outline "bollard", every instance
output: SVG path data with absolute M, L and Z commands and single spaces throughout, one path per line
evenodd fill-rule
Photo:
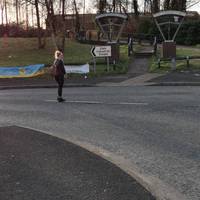
M 129 37 L 128 40 L 128 56 L 130 57 L 132 55 L 133 51 L 133 41 L 132 37 Z
M 113 70 L 116 71 L 116 62 L 117 61 L 113 60 Z
M 158 68 L 160 68 L 161 67 L 160 63 L 161 61 L 159 57 L 158 62 Z
M 157 53 L 157 37 L 155 35 L 154 40 L 154 44 L 153 42 L 154 50 L 154 55 L 158 54 Z
M 189 68 L 189 64 L 190 66 L 189 61 L 189 56 L 186 57 L 187 64 L 187 68 Z
M 171 68 L 173 71 L 176 70 L 176 60 L 177 59 L 173 58 L 171 60 Z

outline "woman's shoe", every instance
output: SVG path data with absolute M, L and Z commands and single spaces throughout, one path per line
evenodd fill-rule
M 61 97 L 58 97 L 57 100 L 59 102 L 64 102 L 66 100 Z

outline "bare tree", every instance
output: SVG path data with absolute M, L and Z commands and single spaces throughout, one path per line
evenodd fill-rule
M 40 20 L 40 13 L 39 9 L 40 3 L 39 5 L 39 0 L 23 0 L 22 5 L 25 4 L 26 16 L 26 28 L 28 29 L 29 22 L 28 17 L 29 13 L 28 6 L 30 6 L 31 4 L 32 12 L 31 10 L 32 14 L 32 20 L 34 20 L 33 17 L 33 8 L 35 8 L 36 18 L 37 24 L 37 28 L 38 44 L 38 48 L 40 49 L 45 47 L 45 40 L 46 42 L 45 38 L 42 37 L 42 32 Z M 34 23 L 33 21 L 32 24 Z
M 152 6 L 151 4 L 152 8 L 153 9 L 151 9 L 153 14 L 154 13 L 161 11 L 160 10 L 160 0 L 152 0 L 151 2 Z
M 185 11 L 189 8 L 199 3 L 200 3 L 200 0 L 164 0 L 163 5 L 164 10 L 168 10 L 170 9 L 174 10 Z
M 38 0 L 35 0 L 34 4 L 36 13 L 37 24 L 38 34 L 38 48 L 41 49 L 45 47 L 45 38 L 42 43 L 42 34 L 41 30 L 40 17 L 39 8 L 39 4 Z
M 56 16 L 55 14 L 55 10 L 59 15 L 60 11 L 59 9 L 60 7 L 59 4 L 61 4 L 58 1 L 54 3 L 53 0 L 45 0 L 45 4 L 47 12 L 47 24 L 50 29 L 53 42 L 55 49 L 58 49 L 64 52 L 65 43 L 66 31 L 66 22 L 65 18 L 66 0 L 60 0 L 62 5 L 61 8 L 62 17 L 60 19 L 60 15 Z M 57 4 L 55 3 L 59 3 Z
M 4 7 L 5 9 L 4 4 L 5 2 L 2 0 L 0 2 L 1 14 L 1 18 L 2 24 L 3 26 L 4 20 Z
M 26 26 L 26 30 L 28 30 L 29 26 L 29 19 L 28 14 L 29 16 L 28 9 L 28 3 L 26 0 L 25 4 L 25 8 L 26 18 L 25 22 Z
M 138 1 L 136 0 L 132 0 L 132 4 L 134 11 L 136 17 L 139 16 L 138 5 Z
M 15 4 L 16 14 L 16 24 L 19 25 L 19 0 L 15 0 Z
M 164 0 L 164 4 L 163 2 L 164 6 L 164 10 L 169 10 L 170 8 L 170 0 Z
M 31 8 L 31 16 L 32 26 L 34 26 L 34 5 L 32 3 Z
M 104 13 L 106 11 L 107 1 L 105 0 L 100 0 L 98 4 L 98 8 L 97 8 L 99 13 Z
M 113 12 L 116 12 L 117 3 L 116 0 L 113 0 L 112 2 Z
M 62 36 L 61 41 L 62 39 L 61 44 L 61 49 L 64 53 L 65 46 L 66 32 L 66 27 L 65 12 L 65 4 L 66 0 L 60 0 L 60 1 L 62 5 L 61 11 L 62 15 L 62 23 L 63 25 L 62 30 L 63 28 L 62 32 Z
M 6 27 L 8 24 L 8 4 L 7 0 L 4 0 L 5 14 Z
M 73 0 L 73 5 L 75 13 L 76 18 L 76 22 L 75 29 L 76 34 L 79 34 L 80 32 L 80 24 L 79 13 L 76 0 Z

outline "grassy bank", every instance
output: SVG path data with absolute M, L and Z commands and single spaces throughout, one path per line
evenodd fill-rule
M 163 72 L 170 71 L 171 69 L 171 62 L 167 61 L 161 61 L 161 66 L 162 67 L 158 68 L 158 59 L 157 57 L 152 57 L 150 61 L 150 72 Z M 190 60 L 190 65 L 188 69 L 186 60 L 177 60 L 176 63 L 176 70 L 178 71 L 191 69 L 196 70 L 200 70 L 200 60 Z M 196 48 L 183 47 L 179 47 L 178 49 L 177 47 L 177 57 L 195 56 L 200 56 L 200 49 Z M 160 56 L 160 48 L 159 51 L 158 57 Z
M 54 59 L 54 48 L 52 44 L 51 38 L 48 38 L 46 42 L 46 49 L 37 49 L 37 38 L 0 38 L 0 66 L 22 66 L 41 63 L 47 65 L 51 65 Z M 92 46 L 85 44 L 81 44 L 75 41 L 67 40 L 65 46 L 65 64 L 83 64 L 88 63 L 92 64 L 92 57 L 90 51 Z M 104 58 L 97 59 L 97 66 L 96 68 L 97 74 L 123 73 L 125 73 L 127 69 L 128 64 L 127 47 L 122 45 L 120 48 L 120 62 L 116 66 L 116 71 L 113 71 L 113 65 L 110 66 L 110 72 L 106 72 L 106 63 Z M 95 73 L 90 73 L 93 74 Z

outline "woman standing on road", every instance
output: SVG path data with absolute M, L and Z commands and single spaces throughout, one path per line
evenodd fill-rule
M 55 54 L 54 69 L 54 75 L 55 79 L 58 84 L 58 95 L 57 100 L 58 102 L 62 102 L 66 100 L 62 98 L 62 90 L 64 82 L 64 75 L 66 74 L 64 66 L 64 62 L 63 59 L 64 57 L 62 52 L 57 50 L 56 52 L 55 50 Z

